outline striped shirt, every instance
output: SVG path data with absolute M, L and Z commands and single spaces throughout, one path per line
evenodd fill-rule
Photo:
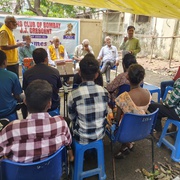
M 175 111 L 179 118 L 180 118 L 180 78 L 178 78 L 175 82 L 173 88 L 174 88 L 171 92 L 170 96 L 166 99 L 165 104 L 170 107 L 172 107 L 176 110 Z
M 66 122 L 61 116 L 50 117 L 48 113 L 37 113 L 29 114 L 28 118 L 23 120 L 17 120 L 13 121 L 6 126 L 0 133 L 0 156 L 6 156 L 7 158 L 16 162 L 32 162 L 40 160 L 52 154 L 62 146 L 64 145 L 66 146 L 71 144 L 72 140 L 70 132 Z
M 69 117 L 72 121 L 72 125 L 73 125 L 72 129 L 74 137 L 79 143 L 84 144 L 101 139 L 104 137 L 105 129 L 105 118 L 107 114 L 108 102 L 108 93 L 106 89 L 105 89 L 101 86 L 97 85 L 92 81 L 89 81 L 81 83 L 79 87 L 71 92 L 68 97 L 68 109 Z

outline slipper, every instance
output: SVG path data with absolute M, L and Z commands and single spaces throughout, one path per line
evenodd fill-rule
M 124 148 L 124 149 L 119 151 L 114 157 L 117 159 L 124 159 L 126 156 L 127 155 L 130 153 L 130 149 L 129 151 L 128 147 Z
M 134 142 L 129 142 L 131 143 L 127 143 L 127 146 L 130 151 L 133 151 L 134 147 L 135 142 L 134 144 Z
M 158 141 L 161 135 L 161 132 L 153 132 L 153 135 L 154 139 Z

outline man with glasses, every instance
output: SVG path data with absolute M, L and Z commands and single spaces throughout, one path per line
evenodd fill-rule
M 18 78 L 19 76 L 19 69 L 18 56 L 18 52 L 17 48 L 25 45 L 21 42 L 22 43 L 16 43 L 15 36 L 14 38 L 13 30 L 17 28 L 17 22 L 14 16 L 6 16 L 5 20 L 3 21 L 5 22 L 0 29 L 0 50 L 4 51 L 7 57 L 7 70 L 11 71 L 17 74 Z
M 79 69 L 79 62 L 83 59 L 85 55 L 89 53 L 94 54 L 92 47 L 89 45 L 90 43 L 88 39 L 84 39 L 80 45 L 76 46 L 74 53 L 73 58 L 76 62 L 75 61 L 76 65 L 76 68 Z

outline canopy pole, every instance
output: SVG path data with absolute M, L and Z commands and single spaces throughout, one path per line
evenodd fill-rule
M 155 38 L 156 30 L 157 18 L 155 18 L 155 24 L 152 38 L 151 47 L 151 51 L 150 60 L 150 64 L 152 61 L 152 57 L 154 46 Z
M 168 56 L 169 62 L 169 68 L 171 68 L 171 64 L 173 57 L 174 52 L 174 48 L 176 40 L 175 36 L 177 35 L 179 27 L 179 21 L 178 18 L 175 22 L 173 34 L 171 43 L 169 53 L 169 58 Z

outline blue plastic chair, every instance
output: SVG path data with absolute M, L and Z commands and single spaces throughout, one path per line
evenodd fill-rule
M 144 89 L 148 89 L 152 96 L 153 93 L 157 93 L 157 102 L 160 102 L 160 98 L 161 92 L 159 87 L 151 84 L 145 83 L 144 82 L 143 87 Z
M 120 86 L 119 85 L 119 90 L 117 96 L 118 96 L 124 92 L 126 91 L 127 92 L 131 91 L 130 90 L 130 85 L 128 84 L 124 84 Z
M 7 116 L 6 116 L 2 118 L 6 118 L 10 120 L 9 121 L 17 120 L 18 118 L 17 112 L 15 110 L 15 112 Z
M 104 150 L 103 141 L 101 140 L 95 141 L 88 144 L 80 144 L 75 140 L 73 140 L 73 144 L 75 160 L 74 161 L 74 168 L 73 173 L 72 180 L 82 180 L 85 178 L 90 177 L 98 174 L 99 180 L 105 180 L 106 178 L 105 168 L 104 161 Z M 90 150 L 94 149 L 93 150 L 95 149 L 97 153 L 97 168 L 91 169 L 92 170 L 83 171 L 84 159 L 84 155 L 85 151 Z
M 157 145 L 159 147 L 163 144 L 172 151 L 171 158 L 176 162 L 180 162 L 180 122 L 175 120 L 169 119 L 167 120 L 166 120 L 162 133 L 158 142 Z M 172 124 L 176 126 L 177 127 L 177 131 L 168 133 L 168 128 L 170 124 Z M 172 145 L 172 142 L 168 141 L 167 136 L 172 136 L 173 134 L 175 138 L 175 143 L 174 141 Z
M 173 90 L 173 87 L 169 86 L 167 86 L 164 93 L 162 100 L 164 101 L 166 98 L 168 94 L 168 92 Z
M 148 137 L 152 138 L 151 139 L 152 149 L 152 169 L 154 173 L 154 140 L 152 136 L 148 136 L 151 135 L 154 128 L 155 120 L 156 122 L 157 113 L 159 109 L 156 110 L 156 111 L 150 114 L 146 114 L 142 115 L 129 113 L 124 114 L 123 118 L 119 126 L 116 129 L 116 124 L 113 124 L 111 127 L 110 132 L 107 128 L 106 131 L 106 133 L 110 139 L 111 141 L 111 149 L 113 159 L 113 143 L 117 142 L 124 143 L 132 142 L 144 139 Z M 113 172 L 115 169 L 115 165 L 113 162 Z M 115 173 L 113 173 L 114 175 L 115 177 Z
M 66 163 L 62 161 L 63 159 L 63 155 L 66 148 L 63 146 L 52 155 L 49 157 L 40 161 L 31 163 L 19 163 L 6 159 L 2 160 L 0 164 L 1 166 L 1 176 L 2 180 L 60 180 L 61 177 L 63 173 L 63 163 Z
M 116 71 L 115 76 L 116 78 L 117 74 L 117 70 L 118 68 L 115 64 L 112 68 L 111 66 L 111 70 L 115 70 Z M 99 68 L 101 71 L 102 65 L 102 63 Z
M 124 85 L 119 86 L 118 90 L 119 88 L 119 90 L 117 94 L 117 97 L 121 94 L 126 91 L 127 92 L 131 91 L 130 90 L 130 85 L 126 84 L 122 84 Z M 114 102 L 111 100 L 108 104 L 111 109 L 113 109 L 115 106 L 115 102 Z
M 51 117 L 55 116 L 60 115 L 60 111 L 59 107 L 51 111 L 48 111 L 48 112 Z
M 74 89 L 78 88 L 79 84 L 74 83 L 72 89 Z

